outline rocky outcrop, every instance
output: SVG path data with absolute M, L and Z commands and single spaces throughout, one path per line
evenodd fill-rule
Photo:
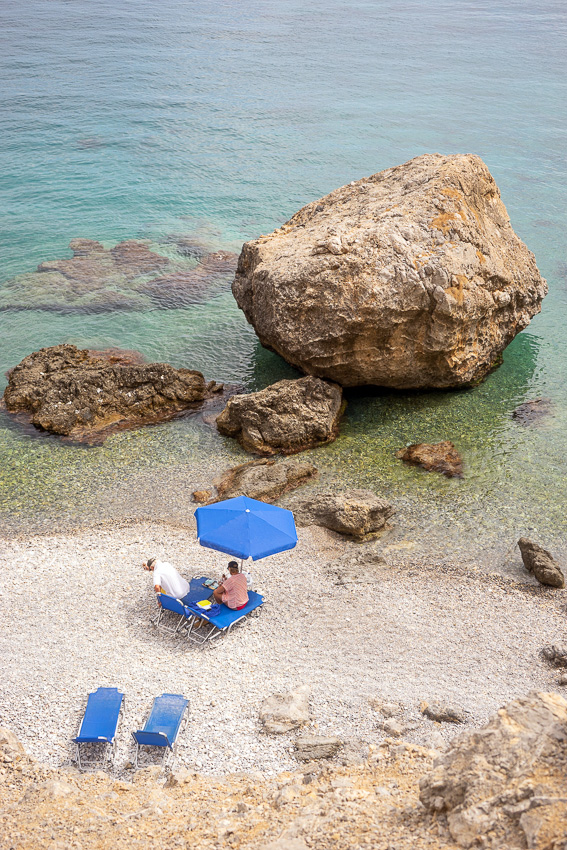
M 455 738 L 448 751 L 439 758 L 432 772 L 420 781 L 420 800 L 429 811 L 446 814 L 451 837 L 462 847 L 484 846 L 494 850 L 524 848 L 543 850 L 563 847 L 567 836 L 567 701 L 555 693 L 532 693 L 528 697 L 516 700 L 500 710 L 483 729 Z
M 229 285 L 236 267 L 237 255 L 224 251 L 212 252 L 202 251 L 197 258 L 179 249 L 179 258 L 163 256 L 150 249 L 145 242 L 130 239 L 107 250 L 99 241 L 82 239 L 72 239 L 69 246 L 73 254 L 71 258 L 50 260 L 40 263 L 36 272 L 20 275 L 7 281 L 0 292 L 0 309 L 40 309 L 64 313 L 99 313 L 117 310 L 141 310 L 182 307 L 202 301 Z
M 277 734 L 285 733 L 297 728 L 308 722 L 310 718 L 309 707 L 310 689 L 308 685 L 301 685 L 293 691 L 283 694 L 275 694 L 265 699 L 260 708 L 260 720 L 266 732 Z
M 548 551 L 529 539 L 523 537 L 517 542 L 519 547 L 524 565 L 527 571 L 533 574 L 540 584 L 558 588 L 565 588 L 565 582 L 564 576 L 559 566 Z
M 494 180 L 478 156 L 426 154 L 399 166 L 349 184 L 304 207 L 279 229 L 243 246 L 233 287 L 234 296 L 265 347 L 272 349 L 302 371 L 348 386 L 371 384 L 398 388 L 459 387 L 485 378 L 505 348 L 539 310 L 548 288 L 538 271 L 533 255 L 514 233 Z
M 448 477 L 463 478 L 463 469 L 462 460 L 454 445 L 451 441 L 444 441 L 437 444 L 413 444 L 397 452 L 396 457 L 411 465 L 417 465 L 428 471 L 436 471 Z
M 222 434 L 237 438 L 243 447 L 248 451 L 267 456 L 278 453 L 291 454 L 331 442 L 336 439 L 342 408 L 342 389 L 335 384 L 311 377 L 292 380 L 282 380 L 259 392 L 231 397 L 222 413 L 216 419 L 217 428 Z
M 193 495 L 194 499 L 200 503 L 210 503 L 227 499 L 242 495 L 264 502 L 274 502 L 286 492 L 295 489 L 313 478 L 317 475 L 317 470 L 311 463 L 288 460 L 261 459 L 232 468 L 213 481 L 216 491 L 197 491 Z
M 388 519 L 395 513 L 394 508 L 384 499 L 378 497 L 370 491 L 362 490 L 351 490 L 353 491 L 330 493 L 318 493 L 313 497 L 298 503 L 293 509 L 296 524 L 300 526 L 319 525 L 340 533 L 360 540 L 371 536 L 384 529 Z
M 76 439 L 88 438 L 95 434 L 104 435 L 112 429 L 137 426 L 169 419 L 179 411 L 198 406 L 210 392 L 222 389 L 222 385 L 206 384 L 201 373 L 193 370 L 175 368 L 167 364 L 130 362 L 127 357 L 78 349 L 71 345 L 61 345 L 43 349 L 28 356 L 9 373 L 8 385 L 4 393 L 4 402 L 9 412 L 26 414 L 36 428 Z

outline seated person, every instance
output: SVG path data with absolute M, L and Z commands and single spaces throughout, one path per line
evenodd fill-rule
M 239 567 L 237 561 L 232 561 L 228 564 L 229 576 L 227 577 L 223 574 L 220 586 L 213 592 L 215 602 L 219 603 L 223 603 L 233 610 L 240 610 L 245 607 L 248 602 L 247 580 L 245 575 L 239 572 Z
M 143 566 L 145 570 L 152 571 L 154 575 L 153 576 L 154 589 L 157 594 L 163 593 L 177 599 L 183 599 L 189 593 L 190 587 L 189 582 L 181 576 L 175 568 L 167 562 L 160 561 L 155 558 L 150 558 Z

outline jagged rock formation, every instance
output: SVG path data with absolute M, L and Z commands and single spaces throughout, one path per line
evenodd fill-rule
M 540 584 L 558 588 L 565 588 L 565 579 L 562 571 L 557 563 L 549 552 L 542 547 L 527 538 L 523 537 L 519 539 L 518 544 L 524 565 L 527 571 L 533 574 Z
M 396 457 L 411 465 L 417 465 L 428 471 L 436 471 L 448 477 L 457 477 L 462 478 L 463 474 L 462 460 L 454 445 L 451 441 L 444 441 L 437 444 L 413 444 L 397 452 Z
M 500 710 L 483 729 L 455 738 L 448 751 L 439 758 L 432 772 L 420 781 L 420 800 L 430 812 L 445 813 L 452 838 L 462 847 L 484 846 L 494 850 L 528 848 L 532 850 L 562 850 L 567 840 L 567 701 L 555 693 L 534 693 L 527 697 L 516 700 Z
M 375 534 L 384 528 L 388 519 L 395 513 L 394 508 L 384 499 L 378 497 L 370 491 L 362 490 L 351 490 L 353 491 L 330 493 L 319 493 L 308 499 L 300 502 L 293 507 L 296 524 L 302 526 L 316 524 L 337 532 L 360 540 Z
M 202 504 L 220 501 L 242 495 L 265 502 L 273 502 L 285 493 L 300 486 L 317 475 L 317 470 L 311 463 L 286 460 L 277 462 L 273 459 L 261 459 L 234 467 L 213 481 L 216 492 L 208 491 L 197 491 L 193 495 L 195 500 Z
M 220 390 L 223 386 L 212 383 L 206 385 L 202 373 L 192 370 L 175 368 L 167 364 L 142 364 L 130 360 L 125 356 L 80 350 L 71 344 L 42 349 L 27 356 L 9 374 L 9 382 L 4 394 L 4 401 L 9 412 L 27 414 L 36 428 L 79 439 L 106 432 L 115 427 L 132 427 L 165 420 L 182 410 L 197 406 L 212 392 Z
M 371 384 L 399 388 L 458 387 L 483 379 L 498 360 L 503 350 L 538 311 L 548 288 L 538 271 L 533 255 L 514 233 L 494 180 L 478 156 L 426 154 L 399 166 L 349 184 L 304 207 L 277 231 L 243 245 L 232 292 L 263 344 L 306 373 L 330 379 L 344 386 Z
M 295 453 L 334 441 L 337 437 L 340 417 L 342 413 L 342 390 L 338 385 L 310 377 L 293 380 L 282 380 L 261 391 L 231 397 L 222 413 L 216 419 L 217 428 L 223 434 L 237 438 L 243 447 L 248 451 L 267 456 L 278 453 L 289 454 Z
M 0 309 L 41 309 L 64 313 L 98 313 L 118 310 L 141 310 L 183 307 L 204 300 L 220 288 L 227 288 L 236 266 L 236 254 L 224 251 L 210 252 L 202 250 L 199 256 L 188 254 L 180 244 L 178 261 L 150 250 L 146 243 L 136 240 L 127 240 L 107 250 L 100 242 L 90 239 L 76 238 L 68 244 L 73 254 L 71 258 L 51 260 L 40 263 L 36 272 L 19 275 L 4 283 L 0 295 Z M 190 256 L 190 261 L 182 260 L 182 256 Z
M 394 846 L 399 850 L 414 850 L 422 844 L 433 850 L 453 850 L 454 844 L 441 839 L 438 821 L 425 816 L 417 797 L 417 780 L 431 765 L 434 752 L 411 745 L 381 746 L 380 756 L 356 766 L 341 767 L 328 761 L 298 765 L 297 769 L 271 777 L 240 772 L 225 776 L 202 775 L 178 763 L 165 782 L 158 767 L 142 769 L 134 775 L 129 771 L 121 778 L 98 771 L 82 775 L 72 768 L 53 769 L 34 762 L 19 747 L 3 749 L 5 730 L 0 731 L 0 846 L 25 850 L 51 847 L 90 850 L 112 850 L 123 847 L 144 850 L 168 850 L 179 845 L 214 850 L 238 846 L 251 850 L 302 850 L 318 847 L 331 836 L 334 846 L 343 850 L 360 850 L 361 845 L 383 850 Z

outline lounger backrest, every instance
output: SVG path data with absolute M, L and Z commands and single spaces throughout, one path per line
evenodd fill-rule
M 132 734 L 137 743 L 141 746 L 149 746 L 168 747 L 173 750 L 171 742 L 169 740 L 167 735 L 163 733 L 156 733 L 139 730 L 137 732 L 133 732 Z
M 181 601 L 177 599 L 164 594 L 159 594 L 159 600 L 163 608 L 184 616 L 187 616 L 185 607 Z
M 115 688 L 99 688 L 89 695 L 79 734 L 74 741 L 90 741 L 105 740 L 112 742 L 115 735 L 121 706 L 124 695 Z
M 175 742 L 188 701 L 182 695 L 167 694 L 164 694 L 154 699 L 151 713 L 144 727 L 144 732 L 151 733 L 162 733 L 166 735 L 170 743 Z

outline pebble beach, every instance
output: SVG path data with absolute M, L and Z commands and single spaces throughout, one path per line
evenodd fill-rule
M 257 713 L 264 698 L 307 684 L 311 689 L 311 722 L 302 731 L 340 737 L 345 744 L 337 759 L 345 764 L 360 764 L 388 734 L 373 704 L 377 699 L 399 704 L 404 741 L 440 749 L 459 731 L 481 726 L 502 704 L 531 690 L 558 690 L 558 674 L 539 658 L 542 646 L 566 640 L 566 591 L 539 587 L 518 562 L 516 574 L 502 576 L 446 563 L 442 565 L 385 548 L 380 541 L 356 545 L 319 526 L 300 529 L 297 548 L 252 564 L 254 587 L 266 597 L 264 607 L 229 634 L 201 650 L 182 637 L 159 632 L 151 625 L 157 611 L 152 585 L 141 564 L 151 555 L 171 562 L 187 579 L 197 575 L 219 577 L 226 564 L 226 556 L 198 545 L 195 527 L 133 521 L 81 529 L 75 533 L 5 538 L 0 546 L 7 578 L 0 592 L 2 677 L 0 724 L 13 730 L 31 756 L 54 767 L 69 764 L 75 752 L 70 740 L 77 732 L 88 693 L 100 686 L 116 687 L 125 693 L 125 712 L 118 731 L 115 776 L 128 776 L 133 756 L 131 732 L 142 727 L 157 694 L 182 693 L 190 700 L 189 723 L 179 741 L 177 764 L 207 775 L 259 771 L 267 776 L 298 768 L 293 753 L 294 734 L 266 735 L 262 730 Z M 435 723 L 421 715 L 421 701 L 439 701 L 461 709 L 466 723 Z M 386 551 L 383 563 L 362 563 L 361 551 Z M 358 557 L 356 569 L 348 566 L 352 553 Z

